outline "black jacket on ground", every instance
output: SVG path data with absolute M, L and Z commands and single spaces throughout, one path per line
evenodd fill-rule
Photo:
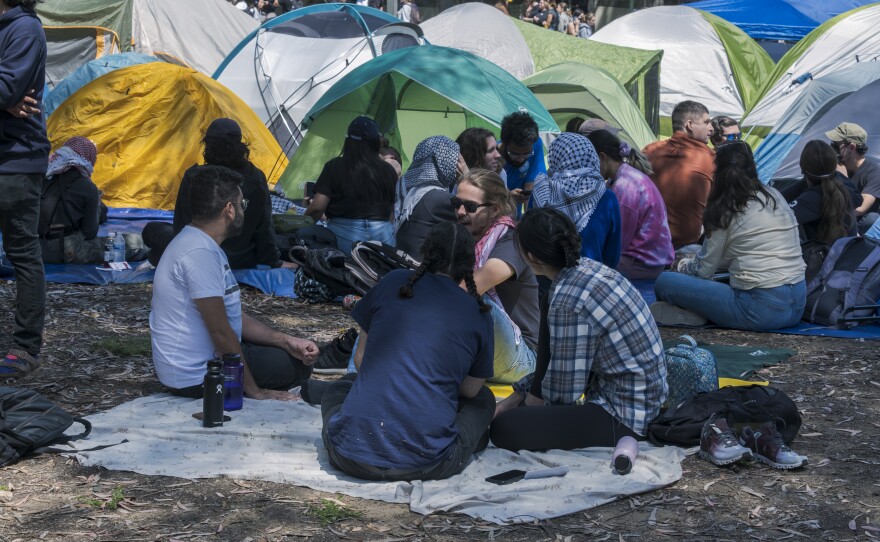
M 77 231 L 82 232 L 84 240 L 90 240 L 97 237 L 101 207 L 100 192 L 91 179 L 81 174 L 76 168 L 72 168 L 43 182 L 40 215 L 40 232 L 47 231 L 50 224 L 64 224 L 66 233 Z M 57 200 L 57 192 L 60 188 L 63 192 L 62 196 L 63 201 Z

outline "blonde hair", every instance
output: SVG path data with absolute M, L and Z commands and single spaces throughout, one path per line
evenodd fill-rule
M 459 184 L 467 183 L 483 191 L 485 202 L 491 204 L 499 208 L 499 216 L 515 216 L 516 209 L 506 185 L 502 178 L 497 173 L 485 169 L 475 168 L 469 170 L 462 178 Z

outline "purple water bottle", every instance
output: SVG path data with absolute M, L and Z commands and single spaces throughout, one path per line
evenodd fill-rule
M 638 454 L 638 443 L 632 436 L 624 436 L 618 442 L 612 456 L 612 465 L 615 471 L 621 475 L 625 475 L 629 473 Z
M 243 406 L 243 371 L 244 367 L 239 354 L 231 353 L 222 355 L 224 383 L 224 410 L 229 411 L 240 410 Z

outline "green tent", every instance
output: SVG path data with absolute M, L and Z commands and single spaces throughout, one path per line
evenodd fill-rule
M 639 108 L 652 132 L 658 133 L 659 127 L 660 83 L 660 67 L 663 51 L 649 51 L 607 44 L 575 37 L 558 32 L 549 32 L 545 29 L 532 24 L 512 19 L 521 32 L 530 50 L 537 71 L 564 62 L 576 62 L 603 69 L 617 79 L 630 95 Z
M 316 179 L 326 162 L 341 152 L 348 123 L 358 115 L 367 115 L 375 119 L 391 145 L 400 151 L 406 168 L 417 144 L 429 136 L 444 135 L 454 139 L 466 128 L 483 127 L 498 133 L 501 121 L 507 114 L 521 110 L 529 111 L 542 132 L 559 132 L 555 121 L 532 93 L 511 75 L 492 63 L 461 50 L 429 45 L 396 50 L 371 60 L 348 73 L 328 90 L 306 115 L 303 125 L 308 131 L 279 182 L 290 198 L 300 197 L 305 182 Z
M 537 97 L 554 118 L 559 126 L 564 126 L 571 119 L 577 116 L 588 118 L 599 118 L 622 130 L 620 136 L 636 148 L 643 148 L 656 139 L 637 106 L 621 84 L 604 69 L 574 62 L 567 62 L 552 66 L 528 77 L 522 81 Z

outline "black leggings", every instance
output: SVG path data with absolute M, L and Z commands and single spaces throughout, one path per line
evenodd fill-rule
M 524 450 L 535 451 L 553 449 L 567 450 L 592 447 L 614 447 L 619 439 L 624 436 L 631 436 L 639 440 L 646 440 L 615 419 L 601 406 L 591 403 L 581 405 L 521 407 L 503 413 L 494 420 L 490 429 L 490 437 L 493 444 L 499 448 L 515 451 Z

